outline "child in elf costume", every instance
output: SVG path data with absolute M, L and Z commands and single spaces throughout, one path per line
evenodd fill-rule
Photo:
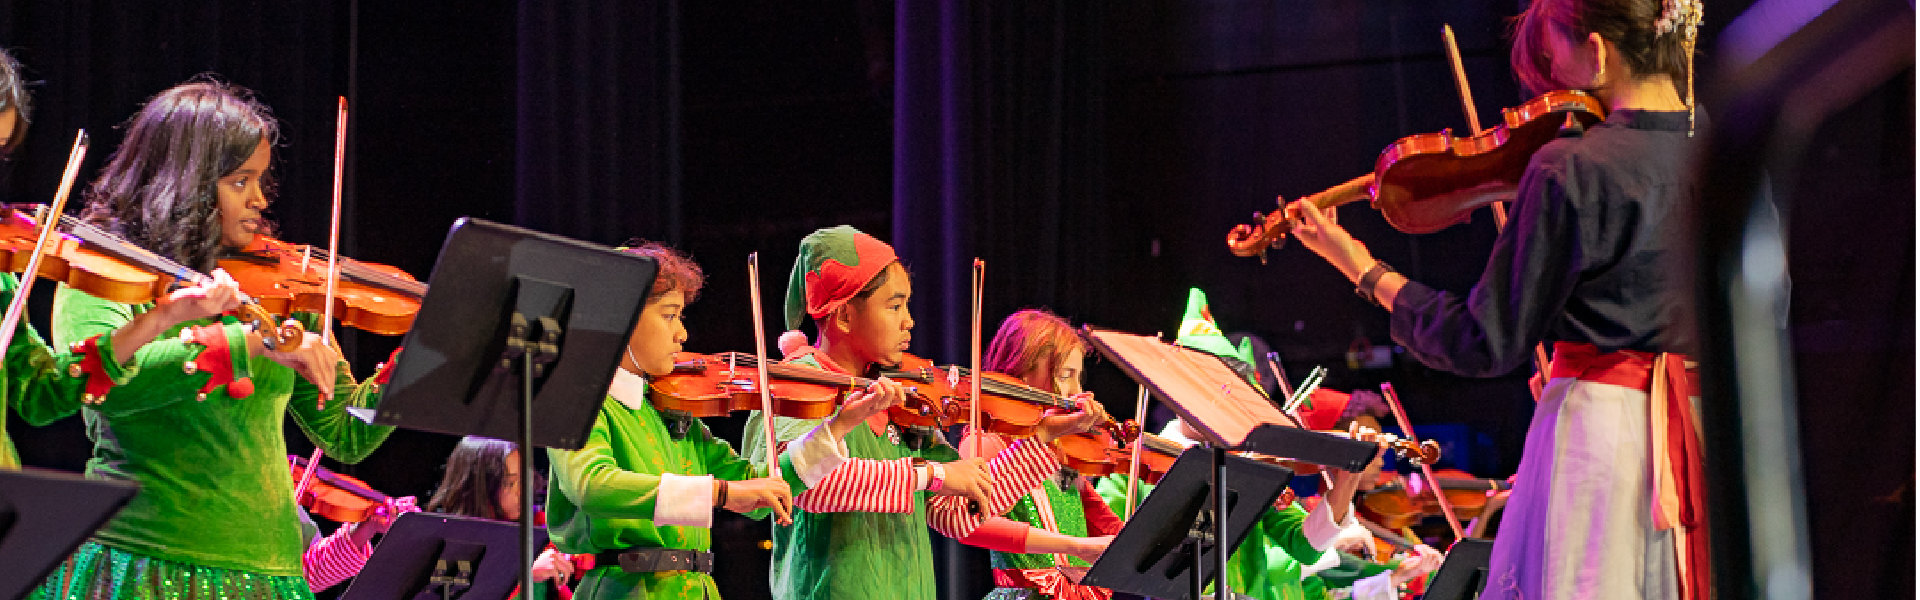
M 991 550 L 995 588 L 986 598 L 990 600 L 1068 599 L 1081 600 L 1104 600 L 1112 596 L 1111 590 L 1077 584 L 1087 568 L 1102 554 L 1122 525 L 1089 481 L 1072 470 L 1063 469 L 1029 490 L 1006 516 L 988 519 L 978 530 L 959 541 Z M 1092 393 L 1082 391 L 1080 380 L 1087 345 L 1065 320 L 1044 310 L 1017 311 L 1004 320 L 986 352 L 982 369 L 1018 377 L 1029 386 L 1083 403 L 1093 404 Z M 993 455 L 1014 442 L 1009 436 L 984 431 L 980 433 L 982 454 Z M 963 457 L 975 448 L 971 435 L 960 444 Z
M 648 379 L 669 374 L 688 335 L 681 316 L 705 283 L 700 267 L 681 253 L 653 243 L 626 250 L 656 260 L 659 269 L 623 360 L 583 448 L 575 450 L 548 449 L 551 466 L 547 512 L 551 541 L 560 552 L 594 556 L 592 565 L 573 592 L 581 600 L 718 598 L 711 545 L 713 510 L 719 508 L 761 519 L 772 513 L 778 522 L 790 522 L 796 479 L 770 479 L 764 466 L 755 466 L 737 455 L 729 443 L 714 436 L 700 420 L 659 411 L 648 401 Z M 873 404 L 874 394 L 853 392 L 841 416 L 859 420 Z M 808 468 L 807 458 L 824 452 L 796 452 L 795 467 Z
M 935 597 L 929 526 L 958 539 L 978 529 L 985 518 L 1006 512 L 1023 495 L 1059 468 L 1060 460 L 1048 443 L 1059 436 L 1087 430 L 1101 415 L 1093 410 L 1044 418 L 1034 438 L 1017 441 L 989 461 L 962 458 L 936 434 L 928 445 L 910 445 L 880 410 L 863 419 L 800 420 L 754 413 L 745 427 L 746 454 L 757 463 L 779 459 L 784 474 L 807 489 L 796 497 L 792 524 L 774 527 L 770 581 L 774 596 L 788 600 L 898 599 L 931 600 Z M 782 336 L 781 345 L 789 361 L 856 376 L 875 365 L 892 366 L 902 362 L 914 324 L 907 306 L 912 290 L 910 278 L 889 245 L 846 225 L 816 231 L 803 239 L 786 295 L 786 323 L 795 329 L 810 317 L 820 334 L 819 346 L 809 346 L 797 331 Z M 874 386 L 885 407 L 901 403 L 907 392 L 899 383 L 882 378 Z M 763 431 L 772 426 L 778 440 L 795 442 L 784 450 L 765 448 Z M 816 449 L 832 450 L 829 456 L 811 456 Z M 821 444 L 812 438 L 825 435 L 830 443 Z

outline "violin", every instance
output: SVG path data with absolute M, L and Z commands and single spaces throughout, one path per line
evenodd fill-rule
M 1158 435 L 1142 432 L 1127 448 L 1112 451 L 1111 459 L 1119 463 L 1126 463 L 1130 461 L 1130 454 L 1133 446 L 1140 447 L 1139 479 L 1150 484 L 1157 484 L 1164 475 L 1169 471 L 1180 454 L 1185 448 L 1174 442 Z
M 1080 410 L 1076 400 L 1028 385 L 1025 381 L 1005 373 L 983 371 L 981 382 L 981 427 L 987 431 L 1013 437 L 1029 437 L 1049 410 L 1068 412 Z M 1120 423 L 1109 417 L 1092 430 L 1060 437 L 1054 442 L 1064 458 L 1065 466 L 1085 475 L 1100 476 L 1113 473 L 1126 458 L 1115 459 L 1115 452 L 1140 434 L 1139 425 L 1133 422 Z M 970 389 L 972 370 L 960 367 L 949 367 L 948 373 L 957 377 L 956 389 Z M 924 368 L 911 372 L 889 372 L 888 376 L 913 381 L 931 372 Z M 970 412 L 957 410 L 954 418 L 958 424 L 966 421 L 959 416 Z
M 63 232 L 43 249 L 35 275 L 61 283 L 87 294 L 123 304 L 143 304 L 163 300 L 175 281 L 201 283 L 211 278 L 70 215 L 61 214 L 57 231 Z M 21 273 L 28 268 L 43 219 L 30 215 L 17 206 L 0 207 L 0 263 L 10 272 Z M 240 308 L 241 318 L 254 323 L 264 334 L 269 347 L 296 344 L 304 328 L 284 325 L 278 317 L 249 296 L 244 298 Z
M 1409 526 L 1426 516 L 1441 514 L 1439 501 L 1430 485 L 1411 493 L 1400 477 L 1388 476 L 1391 481 L 1363 493 L 1356 503 L 1358 509 L 1368 518 L 1394 530 Z M 1444 469 L 1436 472 L 1435 477 L 1441 492 L 1460 518 L 1470 519 L 1480 516 L 1493 494 L 1512 486 L 1504 480 L 1475 478 L 1462 470 Z
M 761 385 L 754 356 L 735 351 L 713 355 L 681 353 L 671 373 L 649 379 L 649 399 L 657 409 L 691 417 L 725 416 L 735 411 L 760 410 Z M 773 414 L 790 418 L 817 419 L 832 415 L 846 392 L 866 388 L 875 378 L 851 376 L 804 365 L 769 361 L 766 367 L 768 378 L 775 380 L 767 389 L 772 394 Z M 909 427 L 943 427 L 948 424 L 947 415 L 952 413 L 953 389 L 937 380 L 931 383 L 907 383 L 907 403 L 889 409 L 889 419 L 897 425 Z
M 229 253 L 218 260 L 218 265 L 234 278 L 243 292 L 257 299 L 267 311 L 282 315 L 303 312 L 320 314 L 326 312 L 327 251 L 310 246 L 293 244 L 256 234 L 247 248 Z M 338 262 L 340 276 L 335 286 L 333 313 L 341 325 L 384 335 L 400 335 L 410 329 L 429 286 L 396 267 L 341 257 Z
M 1503 109 L 1503 123 L 1468 137 L 1453 137 L 1451 130 L 1406 136 L 1386 147 L 1377 158 L 1374 171 L 1302 199 L 1323 210 L 1370 197 L 1372 206 L 1397 230 L 1411 234 L 1431 233 L 1466 221 L 1471 212 L 1500 199 L 1494 194 L 1463 193 L 1488 184 L 1517 184 L 1532 154 L 1552 140 L 1566 123 L 1590 125 L 1604 118 L 1605 110 L 1597 99 L 1581 91 L 1562 90 L 1540 95 L 1519 106 Z M 1227 247 L 1236 256 L 1265 258 L 1265 250 L 1281 242 L 1294 224 L 1283 209 L 1264 214 L 1255 213 L 1254 223 L 1237 225 L 1227 234 Z
M 390 497 L 373 489 L 363 481 L 349 476 L 334 473 L 322 466 L 315 469 L 313 481 L 309 488 L 296 499 L 296 503 L 316 515 L 341 523 L 354 523 L 363 522 L 374 516 L 376 510 L 389 502 Z M 304 477 L 308 464 L 307 458 L 289 454 L 292 478 L 297 483 Z

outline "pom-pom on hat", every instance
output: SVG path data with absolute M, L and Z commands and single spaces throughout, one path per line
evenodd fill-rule
M 821 319 L 856 296 L 862 288 L 887 266 L 898 259 L 891 246 L 848 225 L 819 229 L 803 238 L 790 278 L 785 298 L 785 321 L 788 329 L 798 329 L 808 318 Z

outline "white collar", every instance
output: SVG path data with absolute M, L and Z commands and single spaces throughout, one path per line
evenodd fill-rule
M 623 405 L 633 410 L 638 410 L 647 405 L 647 379 L 623 368 L 617 368 L 608 393 Z

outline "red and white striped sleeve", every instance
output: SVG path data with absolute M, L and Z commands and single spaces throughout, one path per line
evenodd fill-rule
M 810 488 L 795 497 L 795 506 L 803 510 L 816 513 L 835 512 L 912 513 L 916 499 L 915 494 L 921 486 L 910 459 L 903 458 L 894 460 L 848 459 L 841 461 L 823 478 Z
M 307 549 L 302 558 L 304 573 L 312 592 L 320 592 L 355 576 L 362 570 L 372 554 L 372 545 L 367 543 L 356 543 L 350 535 L 354 527 L 344 526 L 337 529 L 333 534 L 319 540 Z
M 939 496 L 929 499 L 928 524 L 942 534 L 957 539 L 967 538 L 979 528 L 987 517 L 1002 515 L 1024 496 L 1032 491 L 1059 468 L 1059 462 L 1050 448 L 1034 439 L 1026 438 L 999 452 L 987 464 L 993 483 L 988 505 L 982 508 L 981 514 L 974 514 L 967 510 L 968 498 L 961 496 Z

